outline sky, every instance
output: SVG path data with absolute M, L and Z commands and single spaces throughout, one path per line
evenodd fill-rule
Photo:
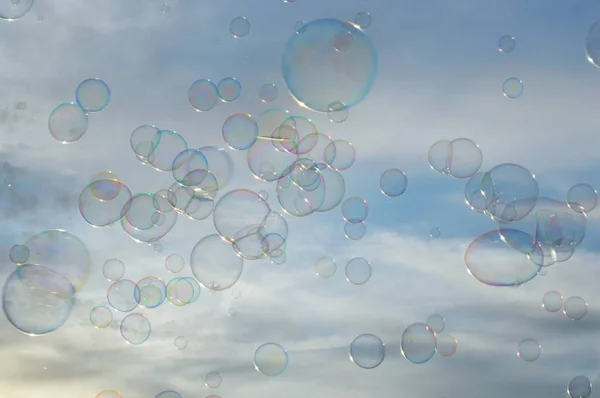
M 79 293 L 71 316 L 61 328 L 45 336 L 27 336 L 0 316 L 0 396 L 10 398 L 93 398 L 103 390 L 116 390 L 125 398 L 153 398 L 163 390 L 175 390 L 183 397 L 320 397 L 413 396 L 437 398 L 565 397 L 569 380 L 581 375 L 600 382 L 599 295 L 595 282 L 600 277 L 597 210 L 589 212 L 585 239 L 570 260 L 550 266 L 548 273 L 514 289 L 484 285 L 466 272 L 464 251 L 475 238 L 499 226 L 471 209 L 464 202 L 465 181 L 437 173 L 428 166 L 427 151 L 436 141 L 470 137 L 483 152 L 482 172 L 502 163 L 518 163 L 535 174 L 542 195 L 565 201 L 567 189 L 577 183 L 600 184 L 596 170 L 600 125 L 597 109 L 600 69 L 587 62 L 584 47 L 587 30 L 600 16 L 600 5 L 593 1 L 439 0 L 420 1 L 303 0 L 287 3 L 277 0 L 169 1 L 165 14 L 162 0 L 83 2 L 75 0 L 38 0 L 28 14 L 16 21 L 0 21 L 0 161 L 3 184 L 0 188 L 0 280 L 3 284 L 16 267 L 7 257 L 11 247 L 42 231 L 61 228 L 79 237 L 88 248 L 92 265 L 89 279 Z M 176 276 L 193 276 L 188 263 L 193 246 L 205 236 L 216 233 L 212 217 L 197 221 L 180 216 L 173 230 L 160 241 L 162 252 L 128 238 L 119 225 L 95 229 L 85 222 L 78 209 L 78 196 L 98 171 L 111 170 L 135 193 L 155 192 L 174 183 L 171 175 L 140 164 L 128 143 L 132 130 L 145 123 L 180 132 L 191 148 L 206 146 L 225 147 L 235 165 L 232 179 L 219 195 L 236 188 L 268 191 L 271 210 L 282 212 L 273 184 L 258 182 L 247 168 L 245 152 L 228 149 L 220 133 L 224 120 L 238 111 L 257 115 L 273 106 L 312 119 L 322 133 L 351 142 L 356 150 L 356 163 L 342 174 L 346 183 L 346 197 L 361 196 L 369 205 L 366 236 L 356 241 L 347 240 L 340 208 L 307 217 L 284 216 L 289 227 L 284 264 L 245 260 L 241 279 L 230 289 L 212 293 L 204 288 L 197 302 L 180 308 L 166 302 L 156 309 L 135 309 L 149 318 L 153 331 L 147 342 L 136 347 L 123 341 L 118 327 L 125 314 L 114 311 L 114 323 L 105 330 L 95 329 L 88 320 L 92 307 L 105 304 L 109 283 L 101 273 L 106 259 L 119 257 L 126 266 L 124 278 L 136 281 L 151 275 L 167 281 Z M 368 97 L 351 109 L 344 123 L 331 123 L 326 115 L 300 107 L 287 91 L 281 68 L 281 55 L 297 21 L 330 18 L 353 21 L 358 12 L 369 12 L 373 23 L 366 31 L 378 53 L 378 73 Z M 57 105 L 74 100 L 76 85 L 90 77 L 103 79 L 111 89 L 111 102 L 103 111 L 89 115 L 89 129 L 79 141 L 61 144 L 48 131 L 48 116 Z M 424 322 L 433 312 L 446 317 L 446 331 L 458 340 L 457 352 L 449 358 L 436 355 L 425 364 L 412 364 L 400 354 L 400 341 L 405 328 L 416 322 Z M 198 79 L 218 80 L 233 76 L 243 85 L 240 99 L 220 104 L 209 112 L 196 112 L 188 103 L 187 90 Z M 365 370 L 350 362 L 348 351 L 353 338 L 368 332 L 385 342 L 385 361 L 375 369 Z M 267 341 L 286 347 L 290 364 L 280 376 L 268 377 L 253 369 L 253 352 Z M 542 296 L 550 290 L 584 298 L 589 306 L 586 317 L 578 321 L 542 309 Z M 409 179 L 407 192 L 390 199 L 379 192 L 379 175 L 388 168 L 402 169 Z M 352 257 L 364 257 L 372 264 L 372 278 L 359 287 L 345 281 L 344 266 Z M 527 337 L 539 340 L 543 354 L 530 364 L 517 357 L 517 344 Z M 314 264 L 322 256 L 331 256 L 337 263 L 337 274 L 326 280 L 315 275 Z M 523 80 L 524 95 L 512 100 L 502 96 L 502 81 L 513 76 Z M 235 40 L 228 31 L 231 19 L 244 15 L 252 24 L 248 36 Z M 264 83 L 275 83 L 280 92 L 276 101 L 267 105 L 259 100 L 258 89 Z M 173 253 L 183 256 L 187 264 L 180 275 L 168 274 L 164 258 Z M 517 48 L 510 54 L 498 52 L 498 39 L 504 35 L 514 35 Z M 206 387 L 203 376 L 217 370 L 224 380 L 218 388 Z M 176 336 L 185 336 L 189 343 L 185 351 L 173 348 Z M 440 228 L 440 237 L 430 238 L 431 228 Z

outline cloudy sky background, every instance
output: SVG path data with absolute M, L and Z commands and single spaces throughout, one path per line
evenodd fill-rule
M 577 375 L 587 375 L 593 382 L 600 373 L 600 348 L 596 334 L 600 326 L 599 293 L 594 281 L 600 279 L 597 217 L 591 213 L 586 241 L 569 262 L 551 267 L 549 274 L 516 289 L 486 287 L 467 274 L 463 260 L 465 246 L 495 225 L 467 208 L 462 197 L 464 182 L 433 173 L 427 163 L 427 149 L 437 140 L 467 137 L 476 141 L 484 152 L 484 170 L 505 162 L 519 163 L 536 174 L 543 194 L 562 200 L 570 186 L 580 181 L 600 186 L 596 165 L 600 142 L 597 97 L 600 87 L 600 71 L 585 60 L 584 39 L 589 26 L 600 18 L 600 5 L 592 1 L 428 1 L 301 0 L 288 4 L 276 0 L 170 1 L 170 11 L 163 16 L 160 1 L 104 1 L 102 5 L 74 0 L 39 0 L 29 15 L 18 21 L 0 23 L 0 162 L 10 165 L 13 188 L 0 187 L 2 282 L 14 268 L 7 258 L 10 247 L 41 231 L 61 227 L 80 237 L 90 249 L 94 269 L 69 322 L 54 334 L 35 338 L 16 332 L 5 319 L 0 319 L 0 395 L 12 398 L 93 397 L 103 389 L 116 389 L 126 398 L 151 397 L 166 389 L 175 389 L 185 398 L 215 395 L 227 397 L 349 397 L 415 395 L 425 397 L 565 397 L 567 383 Z M 232 112 L 257 113 L 274 106 L 312 118 L 320 129 L 334 138 L 350 140 L 358 150 L 355 166 L 344 172 L 348 196 L 361 195 L 370 205 L 367 236 L 355 243 L 344 238 L 340 209 L 302 219 L 287 218 L 290 228 L 285 265 L 246 261 L 243 277 L 234 288 L 242 293 L 236 301 L 229 290 L 209 296 L 205 290 L 197 303 L 181 309 L 166 304 L 147 313 L 153 328 L 151 338 L 141 346 L 126 345 L 117 329 L 95 330 L 87 318 L 92 307 L 105 302 L 107 283 L 100 270 L 107 258 L 120 257 L 127 266 L 125 278 L 137 280 L 150 275 L 171 279 L 164 266 L 165 256 L 177 252 L 187 258 L 196 241 L 215 231 L 211 221 L 178 220 L 175 229 L 161 241 L 164 249 L 159 255 L 147 245 L 134 243 L 118 226 L 95 230 L 85 223 L 77 210 L 77 196 L 96 172 L 111 169 L 135 192 L 152 192 L 171 185 L 170 173 L 159 173 L 139 164 L 129 146 L 130 131 L 144 123 L 179 131 L 191 147 L 222 146 L 221 125 Z M 358 11 L 370 11 L 374 21 L 368 32 L 379 52 L 379 75 L 370 95 L 339 126 L 294 104 L 286 92 L 279 67 L 282 49 L 297 21 L 328 17 L 353 20 Z M 112 88 L 112 101 L 104 111 L 90 116 L 90 128 L 80 142 L 61 146 L 47 131 L 48 114 L 60 103 L 74 100 L 75 86 L 88 77 L 102 77 Z M 447 331 L 459 340 L 458 352 L 451 358 L 435 357 L 425 365 L 412 365 L 401 356 L 398 344 L 405 327 L 436 312 L 447 317 Z M 199 115 L 188 105 L 187 90 L 199 78 L 219 79 L 235 76 L 243 85 L 241 99 Z M 386 360 L 377 369 L 366 371 L 348 361 L 348 346 L 357 334 L 374 333 L 386 343 Z M 290 367 L 279 377 L 268 378 L 253 370 L 252 354 L 259 345 L 273 341 L 289 349 Z M 541 297 L 548 290 L 584 297 L 590 306 L 588 316 L 578 323 L 541 309 Z M 410 184 L 404 196 L 390 200 L 379 193 L 379 174 L 391 166 L 405 170 Z M 272 207 L 277 210 L 273 186 L 257 182 L 245 166 L 245 154 L 230 152 L 237 165 L 232 186 L 268 190 Z M 353 286 L 344 280 L 343 267 L 354 256 L 362 256 L 373 264 L 373 276 L 365 286 Z M 519 340 L 533 336 L 542 344 L 542 356 L 536 363 L 525 363 L 515 355 Z M 314 275 L 314 262 L 328 254 L 338 263 L 338 273 L 327 281 Z M 235 41 L 227 31 L 230 20 L 245 15 L 253 24 L 248 37 Z M 501 94 L 502 82 L 513 75 L 524 80 L 524 96 L 510 101 Z M 257 89 L 265 82 L 277 83 L 281 94 L 273 105 L 261 104 Z M 496 43 L 503 34 L 515 35 L 518 45 L 512 54 L 499 54 Z M 224 383 L 215 390 L 204 387 L 203 375 L 214 370 L 220 371 Z M 178 334 L 189 338 L 187 350 L 175 351 L 172 342 Z M 432 241 L 428 234 L 432 227 L 440 228 L 442 236 Z M 14 109 L 17 101 L 28 102 L 25 112 Z M 240 312 L 234 319 L 226 314 L 232 305 Z

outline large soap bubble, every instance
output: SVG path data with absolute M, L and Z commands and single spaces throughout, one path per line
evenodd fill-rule
M 378 64 L 376 51 L 370 39 L 357 25 L 336 19 L 319 19 L 307 23 L 290 37 L 285 47 L 282 59 L 282 71 L 284 80 L 291 95 L 302 105 L 313 110 L 328 113 L 332 104 L 340 103 L 349 108 L 361 102 L 369 92 L 376 76 Z

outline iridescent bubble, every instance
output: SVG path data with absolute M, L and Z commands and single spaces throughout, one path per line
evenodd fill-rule
M 515 38 L 512 36 L 508 35 L 504 35 L 499 39 L 498 46 L 499 51 L 503 53 L 508 53 L 512 52 L 515 48 L 516 44 Z
M 365 369 L 373 369 L 379 366 L 383 361 L 385 357 L 385 347 L 383 341 L 378 337 L 372 334 L 362 334 L 355 338 L 350 345 L 349 354 L 350 360 L 359 367 Z
M 342 215 L 344 219 L 348 222 L 353 223 L 359 223 L 363 221 L 367 218 L 369 211 L 368 206 L 366 200 L 359 197 L 353 197 L 346 199 L 342 205 Z
M 600 68 L 600 19 L 590 27 L 586 36 L 585 43 L 586 59 L 593 65 Z
M 581 375 L 573 378 L 569 383 L 567 387 L 567 392 L 570 398 L 587 398 L 591 395 L 592 389 L 592 384 L 588 377 Z
M 51 113 L 48 120 L 48 126 L 50 133 L 54 138 L 62 143 L 71 143 L 80 139 L 86 132 L 88 128 L 88 116 L 80 106 L 73 102 L 69 102 L 58 105 Z
M 35 0 L 4 0 L 0 2 L 0 18 L 5 20 L 12 21 L 19 19 L 26 15 L 32 8 Z
M 196 301 L 200 294 L 200 288 L 197 282 L 192 278 L 183 277 L 183 278 L 178 277 L 172 279 L 167 283 L 166 290 L 166 297 L 169 303 L 177 307 L 182 307 Z
M 259 97 L 263 103 L 270 103 L 276 100 L 278 95 L 278 90 L 275 84 L 271 83 L 264 83 L 259 89 Z
M 165 283 L 159 278 L 153 276 L 149 276 L 142 279 L 137 283 L 138 289 L 133 291 L 135 299 L 140 306 L 150 309 L 160 306 L 164 301 L 167 295 L 167 289 Z
M 523 360 L 527 362 L 534 362 L 540 357 L 541 353 L 541 346 L 538 341 L 534 339 L 529 338 L 523 340 L 519 343 L 517 351 L 517 355 Z
M 152 125 L 141 125 L 133 130 L 130 136 L 130 145 L 137 158 L 144 164 L 148 164 L 148 158 L 152 155 L 158 143 L 157 139 L 160 129 Z
M 90 79 L 86 79 L 77 86 L 75 94 L 77 104 L 87 113 L 100 112 L 107 106 L 110 101 L 111 96 L 111 92 L 108 86 L 104 81 L 97 78 L 92 78 Z
M 19 265 L 25 264 L 29 258 L 30 252 L 28 247 L 23 245 L 13 245 L 9 251 L 9 258 L 14 264 Z
M 120 191 L 120 185 L 114 184 L 115 185 L 99 184 L 91 184 L 92 194 L 98 199 L 104 201 L 108 201 L 113 200 L 119 195 Z M 120 178 L 113 172 L 109 170 L 105 170 L 94 174 L 90 180 L 90 183 L 93 183 L 97 181 L 106 180 L 120 181 Z
M 103 178 L 91 182 L 82 191 L 78 199 L 79 211 L 85 221 L 89 224 L 96 227 L 104 227 L 109 226 L 119 221 L 126 215 L 131 202 L 132 194 L 130 190 L 127 186 L 117 179 L 111 178 Z
M 274 343 L 266 343 L 256 348 L 254 355 L 254 365 L 256 370 L 266 376 L 278 376 L 285 370 L 288 364 L 288 354 L 286 349 L 281 345 Z
M 259 133 L 258 125 L 254 118 L 250 114 L 236 113 L 227 118 L 223 124 L 222 129 L 222 135 L 224 140 L 231 149 L 238 150 L 245 150 L 251 147 L 257 140 Z
M 217 88 L 213 82 L 207 79 L 201 79 L 194 82 L 191 86 L 188 92 L 188 100 L 191 106 L 198 112 L 204 112 L 212 110 L 217 104 L 219 97 Z
M 360 12 L 356 15 L 354 23 L 359 26 L 362 30 L 366 30 L 367 29 L 371 26 L 372 22 L 372 18 L 369 12 Z
M 439 355 L 445 357 L 451 356 L 455 353 L 457 349 L 458 341 L 452 336 L 448 334 L 442 333 L 438 333 L 440 334 L 436 334 L 436 350 Z
M 151 333 L 151 325 L 148 319 L 144 315 L 136 313 L 127 315 L 122 321 L 120 329 L 123 339 L 128 343 L 134 345 L 139 345 L 145 342 L 149 337 Z
M 174 343 L 174 347 L 178 350 L 184 350 L 188 345 L 188 341 L 186 337 L 182 336 L 179 336 L 175 338 Z
M 544 294 L 542 301 L 542 305 L 547 311 L 552 312 L 558 312 L 562 308 L 563 304 L 563 297 L 560 292 L 556 291 L 549 291 Z
M 318 259 L 315 265 L 315 270 L 317 275 L 322 278 L 329 278 L 333 276 L 336 272 L 337 268 L 335 261 L 330 257 L 322 257 Z
M 427 319 L 426 323 L 429 328 L 435 333 L 441 333 L 445 328 L 446 323 L 446 319 L 442 315 L 436 314 L 431 314 Z
M 331 142 L 325 147 L 324 156 L 325 163 L 334 170 L 341 171 L 349 169 L 354 163 L 356 159 L 356 151 L 353 145 L 349 142 L 345 140 L 336 140 Z
M 51 269 L 43 266 L 27 264 L 18 267 L 10 274 L 4 285 L 2 295 L 2 305 L 5 316 L 12 326 L 21 332 L 28 335 L 43 335 L 51 333 L 63 325 L 69 317 L 75 304 L 75 288 L 68 279 Z
M 218 95 L 221 101 L 226 102 L 233 102 L 239 98 L 241 94 L 242 87 L 240 82 L 234 78 L 228 77 L 221 80 L 217 85 L 217 89 Z
M 178 273 L 182 271 L 185 265 L 185 261 L 183 257 L 181 255 L 177 254 L 171 254 L 166 258 L 165 262 L 165 266 L 169 272 L 174 273 Z
M 206 387 L 211 388 L 218 388 L 222 383 L 222 378 L 221 374 L 217 371 L 212 371 L 206 374 L 204 379 Z
M 135 309 L 138 305 L 138 301 L 136 298 L 140 297 L 140 291 L 138 285 L 133 281 L 125 279 L 121 279 L 112 284 L 107 291 L 107 301 L 111 307 L 120 312 L 129 312 Z
M 437 344 L 435 334 L 425 323 L 414 323 L 407 327 L 404 332 L 401 339 L 401 353 L 407 360 L 415 364 L 422 364 L 428 362 L 435 354 Z
M 109 327 L 113 320 L 113 314 L 109 307 L 105 306 L 95 306 L 90 312 L 90 323 L 95 327 L 99 329 L 103 329 Z
M 524 88 L 523 82 L 520 78 L 512 77 L 505 80 L 502 86 L 502 90 L 505 97 L 510 99 L 514 99 L 518 98 L 523 94 Z
M 586 301 L 582 298 L 578 296 L 568 298 L 563 305 L 563 313 L 569 318 L 576 321 L 583 319 L 587 315 L 588 309 L 588 305 Z
M 109 281 L 117 281 L 121 279 L 124 275 L 125 271 L 125 265 L 120 259 L 112 258 L 105 261 L 102 268 L 102 272 L 104 277 Z
M 345 273 L 347 281 L 355 285 L 362 285 L 369 281 L 371 277 L 372 272 L 372 268 L 370 264 L 366 259 L 359 257 L 355 257 L 349 261 L 346 265 L 345 269 Z
M 293 98 L 304 107 L 320 112 L 327 113 L 331 104 L 339 102 L 349 108 L 361 102 L 369 93 L 377 73 L 377 54 L 369 37 L 360 29 L 351 23 L 335 19 L 318 19 L 310 22 L 301 28 L 301 34 L 294 33 L 289 39 L 285 47 L 282 60 L 282 71 L 284 80 L 289 91 Z
M 173 171 L 173 160 L 182 152 L 189 148 L 186 141 L 181 135 L 174 131 L 170 130 L 160 130 L 153 138 L 153 150 L 146 160 L 156 171 Z
M 270 214 L 271 210 L 267 202 L 259 195 L 253 191 L 245 189 L 237 189 L 229 192 L 222 196 L 217 203 L 213 215 L 213 221 L 217 232 L 221 237 L 229 242 L 234 242 L 237 234 L 245 228 L 249 226 L 262 225 L 263 221 Z
M 383 194 L 389 197 L 396 197 L 401 195 L 405 192 L 407 188 L 408 180 L 406 175 L 403 171 L 393 168 L 395 169 L 389 169 L 383 172 L 380 177 L 380 189 Z
M 268 200 L 269 196 L 268 192 L 264 190 L 259 191 L 258 193 L 264 200 Z
M 234 38 L 241 38 L 246 36 L 250 33 L 251 27 L 251 23 L 247 18 L 243 17 L 236 17 L 231 21 L 229 26 L 229 30 L 231 34 Z
M 572 210 L 581 213 L 588 213 L 595 209 L 598 203 L 598 193 L 591 185 L 584 183 L 580 183 L 572 186 L 567 193 L 567 203 Z

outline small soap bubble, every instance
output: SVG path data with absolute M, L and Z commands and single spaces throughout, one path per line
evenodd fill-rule
M 371 26 L 372 20 L 370 13 L 366 12 L 360 12 L 356 15 L 355 20 L 355 24 L 359 26 L 361 29 L 365 30 L 369 28 Z
M 186 337 L 182 336 L 179 336 L 175 338 L 174 343 L 174 347 L 178 350 L 184 350 L 188 345 L 188 341 Z
M 498 44 L 498 48 L 499 52 L 505 53 L 509 53 L 513 51 L 515 49 L 516 43 L 515 39 L 513 36 L 507 35 L 503 35 L 499 40 Z
M 235 17 L 230 23 L 229 29 L 231 34 L 234 38 L 242 38 L 248 35 L 250 31 L 251 27 L 251 23 L 247 18 L 243 17 Z
M 510 99 L 514 99 L 518 98 L 522 95 L 524 90 L 524 86 L 522 80 L 514 77 L 512 77 L 505 80 L 502 86 L 502 90 L 505 97 Z

